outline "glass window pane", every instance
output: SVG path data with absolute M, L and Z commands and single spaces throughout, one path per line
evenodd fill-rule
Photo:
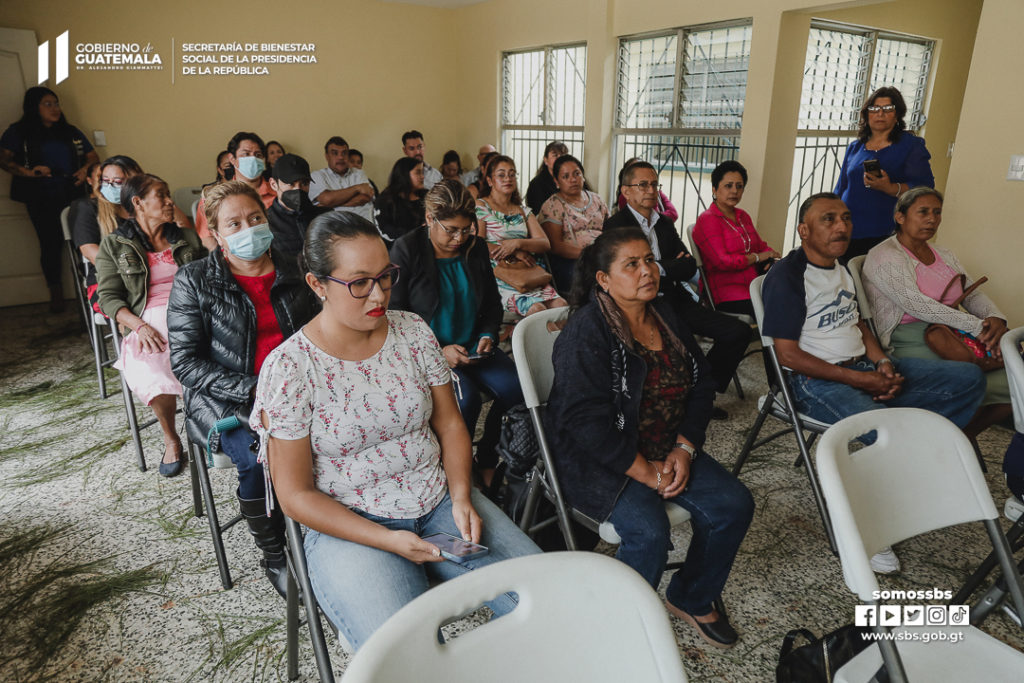
M 932 44 L 914 42 L 881 36 L 876 42 L 871 81 L 869 93 L 883 86 L 897 87 L 907 104 L 906 122 L 911 129 L 919 128 L 924 122 L 923 107 L 929 72 Z
M 681 127 L 686 128 L 741 128 L 750 55 L 751 25 L 689 31 L 686 36 L 684 68 L 680 93 Z
M 544 50 L 538 50 L 529 52 L 511 53 L 505 55 L 503 59 L 503 107 L 502 124 L 507 125 L 543 125 L 543 113 L 545 105 L 544 78 Z
M 676 71 L 677 37 L 674 33 L 670 35 L 649 38 L 621 40 L 619 55 L 619 83 L 616 122 L 617 127 L 634 128 L 668 128 L 673 126 L 673 101 Z
M 867 35 L 812 27 L 809 36 L 803 81 L 798 127 L 804 130 L 855 130 L 864 96 L 864 90 L 871 47 L 871 40 Z
M 548 97 L 549 103 L 544 125 L 569 126 L 583 126 L 585 117 L 584 107 L 585 101 L 586 49 L 584 45 L 552 49 L 550 53 Z

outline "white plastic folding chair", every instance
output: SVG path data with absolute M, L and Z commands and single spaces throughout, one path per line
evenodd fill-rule
M 526 317 L 515 326 L 512 338 L 513 353 L 526 407 L 530 413 L 539 445 L 541 457 L 535 465 L 520 527 L 531 536 L 557 520 L 569 551 L 576 549 L 570 518 L 597 532 L 603 541 L 617 545 L 622 541 L 611 523 L 595 520 L 568 506 L 563 498 L 543 425 L 542 412 L 550 393 L 554 378 L 552 359 L 553 346 L 559 332 L 549 330 L 547 323 L 563 320 L 569 313 L 565 307 L 541 312 Z M 671 527 L 690 520 L 689 511 L 668 501 L 665 506 Z M 533 522 L 542 494 L 555 506 L 556 516 L 537 523 Z
M 863 284 L 862 273 L 866 255 L 860 255 L 850 259 L 847 264 L 848 269 L 854 281 L 859 314 L 862 320 L 866 321 L 873 333 L 877 335 L 877 331 L 874 325 L 872 309 Z
M 852 415 L 830 426 L 819 443 L 816 456 L 821 485 L 830 510 L 845 581 L 862 602 L 875 605 L 877 615 L 882 606 L 874 593 L 880 589 L 869 558 L 880 550 L 920 534 L 967 522 L 983 521 L 1018 609 L 1024 604 L 1024 587 L 998 520 L 998 515 L 969 441 L 955 425 L 936 413 L 914 408 L 891 408 Z M 891 681 L 1019 681 L 1024 673 L 1024 654 L 970 625 L 934 629 L 963 634 L 963 642 L 879 639 L 878 646 L 869 646 L 837 672 L 836 681 L 866 683 L 884 664 Z M 851 448 L 851 442 L 872 430 L 878 435 L 872 445 L 857 449 Z M 873 626 L 877 634 L 891 634 L 889 627 Z
M 198 200 L 201 196 L 202 190 L 201 186 L 180 187 L 172 192 L 172 198 L 175 205 L 184 213 L 188 214 L 194 201 Z
M 775 351 L 773 338 L 761 334 L 762 352 L 767 355 L 766 368 L 769 392 L 758 399 L 759 413 L 733 468 L 733 474 L 738 476 L 752 451 L 786 434 L 793 433 L 797 443 L 799 454 L 794 466 L 804 466 L 811 488 L 831 549 L 835 552 L 836 548 L 827 510 L 810 457 L 810 449 L 816 437 L 827 429 L 829 425 L 799 413 L 794 402 L 787 377 L 788 369 L 783 368 Z M 760 276 L 750 283 L 750 292 L 758 328 L 762 328 L 764 311 L 761 287 L 765 276 Z M 761 429 L 769 416 L 788 424 L 789 426 L 766 437 L 758 439 Z M 804 437 L 804 431 L 810 432 L 810 437 Z
M 198 208 L 200 199 L 195 199 L 192 203 L 190 209 L 190 215 L 194 225 L 195 224 L 198 210 Z
M 670 623 L 659 597 L 635 571 L 604 555 L 575 552 L 558 552 L 515 558 L 475 570 L 429 590 L 396 613 L 367 640 L 347 667 L 343 682 L 418 681 L 428 683 L 555 681 L 587 681 L 593 683 L 630 681 L 683 683 L 687 680 Z M 516 592 L 520 602 L 512 612 L 441 644 L 437 636 L 440 627 L 503 592 Z

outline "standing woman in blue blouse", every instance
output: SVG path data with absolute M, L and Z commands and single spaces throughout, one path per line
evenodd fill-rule
M 25 92 L 22 118 L 7 129 L 0 138 L 0 167 L 12 175 L 11 199 L 25 204 L 40 245 L 40 263 L 50 294 L 50 312 L 60 312 L 65 308 L 61 282 L 63 233 L 60 221 L 60 213 L 74 199 L 85 194 L 88 165 L 99 161 L 98 155 L 82 132 L 67 122 L 61 110 L 57 96 L 51 89 L 36 85 Z
M 860 126 L 858 138 L 848 146 L 835 191 L 850 209 L 853 221 L 852 240 L 841 262 L 863 254 L 895 231 L 894 210 L 898 196 L 914 186 L 934 187 L 934 179 L 929 162 L 930 156 L 923 139 L 906 130 L 905 118 L 907 107 L 899 89 L 883 86 L 870 95 L 860 112 Z M 865 163 L 877 170 L 865 170 Z

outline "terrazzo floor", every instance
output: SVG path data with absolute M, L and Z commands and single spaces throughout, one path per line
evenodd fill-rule
M 0 681 L 286 681 L 284 604 L 258 570 L 255 548 L 242 527 L 226 533 L 225 541 L 235 587 L 221 590 L 206 520 L 193 517 L 188 473 L 169 481 L 155 472 L 162 444 L 155 430 L 143 432 L 150 471 L 137 470 L 114 372 L 108 374 L 112 397 L 99 399 L 89 346 L 75 311 L 51 317 L 41 305 L 0 309 L 0 554 L 0 576 L 4 576 L 7 605 L 20 605 L 0 613 Z M 734 649 L 725 652 L 706 647 L 689 626 L 673 618 L 680 654 L 691 681 L 772 681 L 782 637 L 792 628 L 803 627 L 820 634 L 852 621 L 857 599 L 845 588 L 838 559 L 830 554 L 803 470 L 792 467 L 797 447 L 788 435 L 755 452 L 740 476 L 754 494 L 758 509 L 725 590 L 725 600 L 742 640 Z M 67 582 L 144 570 L 148 577 L 143 588 L 117 594 L 86 612 L 62 647 L 39 662 L 39 653 L 10 646 L 35 627 L 33 602 L 19 603 L 42 568 L 84 563 L 85 568 Z M 979 524 L 928 535 L 897 546 L 905 571 L 879 580 L 883 589 L 956 589 L 986 553 L 987 537 Z M 727 466 L 731 466 L 755 417 L 757 396 L 765 390 L 762 364 L 751 357 L 739 369 L 747 399 L 741 401 L 732 390 L 718 402 L 733 418 L 711 424 L 707 449 Z M 981 438 L 989 485 L 999 507 L 1007 495 L 999 469 L 1011 432 L 994 427 Z M 210 473 L 222 518 L 235 513 L 233 472 L 219 469 Z M 983 629 L 1018 648 L 1024 647 L 1021 631 L 1000 613 L 987 619 Z M 23 557 L 12 557 L 10 538 L 39 528 L 47 531 L 46 542 Z M 301 631 L 300 680 L 318 679 L 306 630 Z M 347 659 L 328 633 L 335 673 L 343 672 Z M 685 548 L 690 536 L 686 525 L 675 532 L 675 546 Z M 57 617 L 43 629 L 57 630 L 64 618 Z

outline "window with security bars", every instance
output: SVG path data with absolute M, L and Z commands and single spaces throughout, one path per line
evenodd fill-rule
M 516 161 L 522 193 L 542 161 L 544 148 L 551 141 L 560 140 L 568 146 L 570 153 L 582 160 L 585 113 L 586 44 L 550 46 L 527 51 L 507 52 L 502 57 L 503 74 L 501 134 L 501 151 Z
M 814 193 L 832 190 L 836 185 L 846 147 L 857 135 L 860 108 L 872 91 L 884 86 L 897 87 L 908 106 L 905 120 L 909 129 L 918 130 L 925 122 L 924 106 L 934 43 L 926 38 L 881 32 L 866 28 L 819 21 L 811 24 L 806 55 L 787 225 L 786 244 L 794 247 L 797 240 L 795 229 L 796 213 L 804 199 Z
M 658 168 L 663 191 L 676 206 L 680 215 L 679 228 L 694 222 L 710 200 L 710 173 L 719 162 L 737 157 L 750 55 L 751 22 L 745 21 L 674 29 L 663 33 L 621 38 L 619 47 L 615 121 L 612 191 L 614 195 L 618 171 L 626 161 L 638 156 Z

